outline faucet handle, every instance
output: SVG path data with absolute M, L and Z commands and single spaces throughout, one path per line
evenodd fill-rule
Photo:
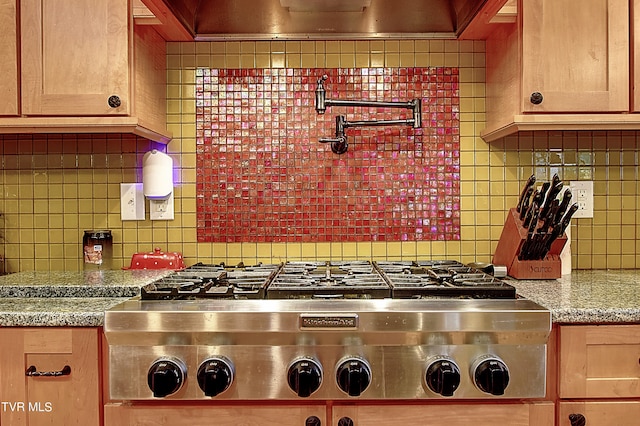
M 421 98 L 417 98 L 410 101 L 411 107 L 412 105 L 413 117 L 413 128 L 421 128 L 422 126 L 422 100 Z
M 331 148 L 334 153 L 338 154 L 342 154 L 346 152 L 348 148 L 347 138 L 343 135 L 332 138 L 319 138 L 319 143 L 331 143 Z
M 319 142 L 322 143 L 338 143 L 344 140 L 346 138 L 342 137 L 340 138 L 319 138 Z
M 323 82 L 328 79 L 328 75 L 323 75 L 317 82 L 317 87 L 315 91 L 315 109 L 318 114 L 324 114 L 326 110 L 326 93 Z

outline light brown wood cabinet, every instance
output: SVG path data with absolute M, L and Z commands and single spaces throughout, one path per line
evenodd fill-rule
M 338 403 L 329 408 L 324 405 L 222 406 L 215 407 L 206 405 L 176 406 L 145 404 L 140 406 L 112 403 L 105 406 L 105 426 L 127 425 L 146 426 L 154 425 L 191 426 L 195 424 L 202 424 L 214 418 L 217 426 L 234 426 L 238 424 L 249 426 L 306 426 L 309 416 L 316 416 L 323 425 L 337 426 L 343 417 L 351 418 L 354 426 L 401 426 L 422 424 L 436 426 L 494 426 L 498 424 L 513 426 L 548 426 L 553 424 L 555 412 L 553 402 L 531 402 L 533 403 L 451 404 L 404 404 L 346 405 Z M 330 423 L 326 418 L 330 411 Z
M 35 0 L 1 0 L 0 24 L 8 25 L 9 33 L 3 32 L 0 53 L 2 69 L 15 70 L 15 78 L 10 72 L 0 85 L 0 93 L 9 95 L 9 106 L 4 105 L 0 111 L 0 133 L 133 133 L 164 143 L 169 142 L 171 135 L 166 129 L 166 52 L 164 39 L 150 26 L 134 26 L 131 3 L 127 0 L 91 0 L 80 2 L 69 0 L 46 2 Z M 19 6 L 20 26 L 17 25 L 15 10 Z M 11 37 L 11 29 L 14 33 L 17 27 L 21 32 Z
M 0 77 L 0 92 L 3 96 L 0 105 L 0 116 L 9 115 L 16 115 L 18 111 L 18 81 L 17 20 L 17 0 L 0 0 L 0 28 L 3 28 L 0 32 Z
M 586 420 L 586 425 L 591 426 L 615 425 L 616 426 L 631 426 L 639 423 L 640 415 L 640 402 L 636 401 L 621 401 L 617 402 L 599 401 L 585 401 L 581 402 L 560 402 L 558 410 L 559 420 L 557 426 L 572 426 L 570 419 L 570 415 L 583 415 Z
M 633 112 L 640 112 L 640 0 L 632 0 L 632 4 L 633 40 L 633 57 L 632 90 Z
M 0 394 L 3 404 L 0 411 L 0 424 L 14 426 L 27 425 L 31 426 L 44 425 L 101 425 L 100 371 L 98 337 L 100 332 L 95 328 L 12 328 L 0 328 Z M 68 374 L 54 375 L 64 370 L 66 365 L 70 369 Z M 33 375 L 26 375 L 29 369 L 34 371 Z
M 498 425 L 521 426 L 548 426 L 554 423 L 554 402 L 509 403 L 509 402 L 489 404 L 439 404 L 391 405 L 385 404 L 348 406 L 336 404 L 332 411 L 332 425 L 338 425 L 341 418 L 346 417 L 350 418 L 355 426 L 394 426 L 417 425 L 444 426 L 494 426 Z
M 22 92 L 22 114 L 27 115 L 65 115 L 69 116 L 114 115 L 128 115 L 130 108 L 130 88 L 128 48 L 129 11 L 126 2 L 118 1 L 90 0 L 79 2 L 72 0 L 58 0 L 54 2 L 44 2 L 37 0 L 20 0 L 21 10 L 21 32 Z M 110 106 L 108 101 L 111 96 L 119 100 Z
M 558 425 L 566 426 L 572 425 L 568 417 L 572 414 L 584 416 L 588 426 L 613 426 L 637 424 L 640 413 L 640 325 L 568 325 L 559 327 L 559 390 Z
M 629 48 L 628 3 L 624 0 L 592 0 L 587 2 L 580 0 L 529 0 L 521 3 L 522 11 L 522 110 L 526 112 L 621 112 L 629 110 Z M 543 101 L 537 105 L 531 99 L 536 92 L 543 95 Z
M 106 405 L 104 410 L 105 426 L 120 426 L 124 425 L 137 426 L 188 426 L 210 424 L 218 426 L 306 426 L 307 419 L 312 416 L 318 417 L 322 425 L 327 425 L 325 405 L 274 405 L 270 406 L 246 405 L 211 406 L 202 404 L 189 406 L 184 405 L 150 404 L 139 406 L 112 403 Z
M 629 4 L 628 0 L 594 0 L 586 2 L 579 0 L 518 0 L 518 16 L 515 23 L 499 24 L 486 41 L 486 128 L 480 133 L 484 139 L 490 141 L 521 130 L 640 129 L 640 116 L 628 113 L 634 109 L 629 101 L 631 91 Z

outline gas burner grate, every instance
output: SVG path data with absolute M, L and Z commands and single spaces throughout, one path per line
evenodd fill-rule
M 333 261 L 331 262 L 286 262 L 267 289 L 267 298 L 274 299 L 377 299 L 390 297 L 390 288 L 374 267 L 370 261 Z
M 375 264 L 392 288 L 392 297 L 397 299 L 418 298 L 438 298 L 509 299 L 516 299 L 516 291 L 514 287 L 492 276 L 481 271 L 464 265 L 456 261 L 419 261 L 415 262 L 407 261 L 400 262 L 386 261 L 380 261 Z
M 240 299 L 371 299 L 394 298 L 400 299 L 421 298 L 470 298 L 477 299 L 500 298 L 516 299 L 516 292 L 514 287 L 488 274 L 455 261 L 309 261 L 292 261 L 279 264 L 238 265 L 228 266 L 222 263 L 216 265 L 199 263 L 147 285 L 141 289 L 141 299 L 146 300 Z
M 147 285 L 141 288 L 141 300 L 171 300 L 218 299 L 264 299 L 267 286 L 282 264 L 263 264 L 248 266 L 241 264 L 229 267 L 223 263 L 216 265 L 199 263 Z

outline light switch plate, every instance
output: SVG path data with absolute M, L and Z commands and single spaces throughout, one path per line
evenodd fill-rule
M 121 183 L 121 220 L 145 220 L 145 203 L 142 183 Z

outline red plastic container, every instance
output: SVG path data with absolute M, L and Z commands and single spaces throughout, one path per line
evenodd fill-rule
M 182 254 L 177 252 L 163 252 L 160 247 L 156 247 L 153 252 L 143 253 L 135 253 L 132 257 L 130 268 L 123 268 L 126 269 L 160 269 L 181 270 L 186 267 Z

